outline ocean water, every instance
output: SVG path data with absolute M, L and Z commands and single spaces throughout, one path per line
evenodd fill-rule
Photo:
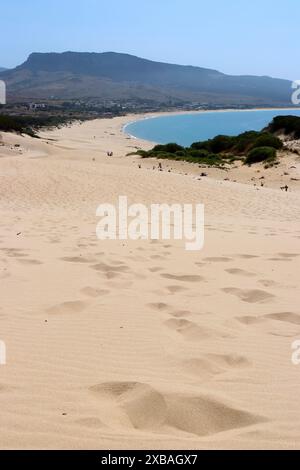
M 189 146 L 194 142 L 208 139 L 220 134 L 231 135 L 236 135 L 248 130 L 262 130 L 275 116 L 282 115 L 291 115 L 300 116 L 300 109 L 286 109 L 272 110 L 223 111 L 216 112 L 210 111 L 204 113 L 171 115 L 144 119 L 128 124 L 124 129 L 127 134 L 141 139 L 163 144 L 173 142 L 177 143 L 184 146 Z

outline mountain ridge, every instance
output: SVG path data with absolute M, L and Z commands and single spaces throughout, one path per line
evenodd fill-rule
M 97 97 L 103 99 L 132 99 L 151 100 L 155 101 L 176 100 L 188 102 L 201 102 L 242 104 L 247 102 L 254 104 L 284 105 L 290 103 L 291 84 L 289 80 L 278 79 L 266 76 L 238 75 L 227 75 L 217 70 L 188 65 L 169 64 L 141 58 L 133 55 L 113 52 L 90 53 L 69 51 L 61 53 L 32 53 L 25 62 L 15 68 L 1 73 L 1 78 L 7 81 L 8 96 L 46 98 L 54 97 L 61 98 L 78 98 Z

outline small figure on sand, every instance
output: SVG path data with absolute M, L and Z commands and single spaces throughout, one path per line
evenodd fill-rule
M 107 154 L 108 157 L 113 157 L 113 152 L 112 151 L 108 151 Z
M 158 166 L 159 171 L 163 171 L 162 165 L 160 162 Z
M 286 185 L 280 188 L 283 192 L 284 191 L 288 192 L 289 187 Z

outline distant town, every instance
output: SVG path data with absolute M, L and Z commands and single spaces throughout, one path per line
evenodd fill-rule
M 55 116 L 62 115 L 71 119 L 84 118 L 88 119 L 93 118 L 106 118 L 120 116 L 133 113 L 139 114 L 144 113 L 176 111 L 200 111 L 211 110 L 234 109 L 252 109 L 258 107 L 251 104 L 239 104 L 233 103 L 219 104 L 209 103 L 173 101 L 158 103 L 156 101 L 135 99 L 127 100 L 105 100 L 97 98 L 83 99 L 61 100 L 53 98 L 53 99 L 37 101 L 17 101 L 11 100 L 5 105 L 0 105 L 0 114 L 14 116 L 34 115 Z M 264 108 L 271 108 L 270 104 L 265 103 L 260 106 Z

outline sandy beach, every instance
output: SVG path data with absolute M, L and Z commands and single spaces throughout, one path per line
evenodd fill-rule
M 298 403 L 300 368 L 292 363 L 292 343 L 300 338 L 300 263 L 299 253 L 300 231 L 300 156 L 287 155 L 277 168 L 265 170 L 262 165 L 225 170 L 207 169 L 181 162 L 163 162 L 163 171 L 158 171 L 158 162 L 125 155 L 139 148 L 150 149 L 153 144 L 132 138 L 123 132 L 123 126 L 137 116 L 91 121 L 40 133 L 40 139 L 2 133 L 0 143 L 0 297 L 0 339 L 6 344 L 7 364 L 0 366 L 1 427 L 0 448 L 8 449 L 300 449 L 300 408 Z M 205 247 L 199 252 L 185 252 L 182 241 L 101 241 L 96 238 L 96 209 L 100 203 L 116 203 L 119 195 L 126 195 L 130 203 L 205 203 Z M 288 193 L 279 189 L 286 184 L 290 187 Z M 204 170 L 209 177 L 200 177 Z

